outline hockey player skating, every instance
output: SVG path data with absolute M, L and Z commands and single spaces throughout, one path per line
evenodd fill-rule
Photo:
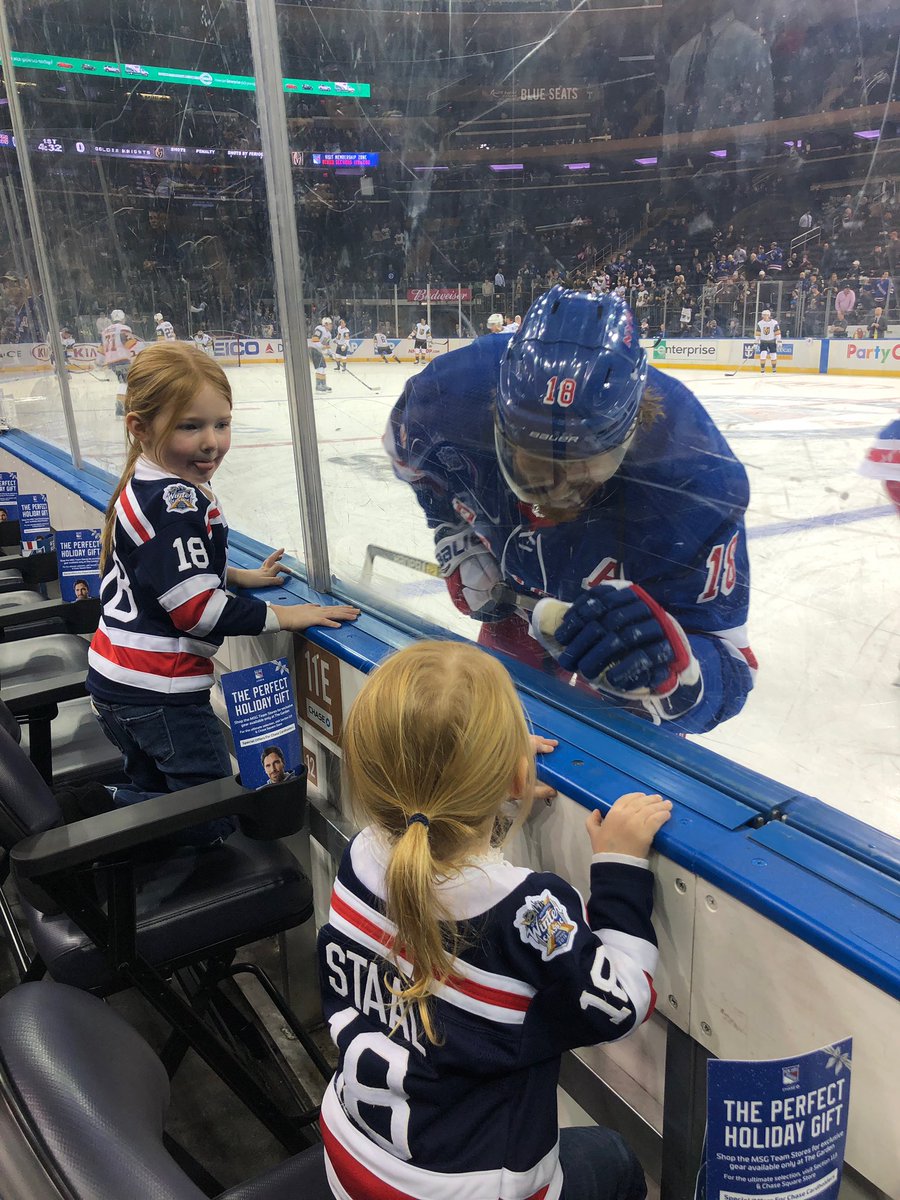
M 434 533 L 438 563 L 455 606 L 482 623 L 480 641 L 545 669 L 557 658 L 569 681 L 573 672 L 610 702 L 685 732 L 706 731 L 740 711 L 752 686 L 755 662 L 745 633 L 750 585 L 743 518 L 749 495 L 746 473 L 701 405 L 681 382 L 648 366 L 630 311 L 622 301 L 554 287 L 532 306 L 514 338 L 487 336 L 439 358 L 408 382 L 389 420 L 385 443 L 398 477 L 411 485 Z M 542 596 L 530 622 L 521 612 Z
M 344 319 L 340 318 L 338 322 L 338 327 L 334 335 L 334 351 L 336 364 L 335 370 L 347 372 L 346 361 L 350 347 L 350 331 Z
M 164 318 L 163 313 L 156 313 L 153 318 L 156 322 L 155 335 L 157 341 L 176 341 L 176 334 L 174 328 L 171 322 Z
M 781 333 L 778 321 L 772 318 L 771 310 L 764 309 L 756 328 L 756 334 L 759 350 L 761 374 L 765 374 L 766 357 L 771 356 L 773 374 L 777 369 L 778 350 L 781 342 Z
M 326 316 L 315 327 L 313 335 L 309 342 L 309 355 L 314 368 L 316 388 L 316 392 L 328 392 L 332 390 L 327 383 L 327 368 L 325 356 L 333 357 L 332 346 L 332 330 L 333 322 L 331 318 Z
M 76 345 L 76 340 L 69 327 L 63 327 L 59 332 L 59 339 L 63 349 L 64 360 L 67 365 L 73 361 L 74 357 L 74 349 Z
M 419 365 L 423 362 L 427 363 L 431 337 L 431 328 L 424 315 L 417 322 L 415 327 L 410 336 L 413 341 L 413 349 L 415 364 Z
M 124 416 L 123 402 L 126 392 L 126 381 L 131 364 L 137 351 L 138 341 L 131 328 L 125 322 L 125 313 L 120 309 L 115 309 L 110 312 L 109 323 L 101 331 L 102 358 L 105 365 L 110 368 L 118 381 L 115 412 L 117 416 Z
M 389 358 L 396 362 L 400 361 L 394 353 L 394 349 L 386 334 L 381 329 L 374 334 L 374 352 L 386 366 Z
M 194 344 L 205 353 L 211 356 L 213 354 L 212 339 L 210 335 L 202 329 L 198 329 L 193 336 Z

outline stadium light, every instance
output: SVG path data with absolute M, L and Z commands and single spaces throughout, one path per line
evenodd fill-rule
M 655 156 L 651 157 L 637 158 L 633 161 L 638 165 L 645 166 L 656 165 L 658 162 L 658 158 Z
M 876 129 L 870 129 L 868 130 L 854 131 L 854 136 L 862 139 L 869 140 L 878 139 L 880 136 L 880 130 Z
M 508 171 L 515 171 L 524 170 L 524 164 L 490 164 L 490 170 L 495 172 Z
M 578 163 L 566 163 L 565 166 L 568 170 L 573 171 L 589 170 L 592 165 L 588 162 L 582 162 Z
M 720 149 L 718 150 L 713 150 L 709 152 L 711 156 L 722 159 L 727 157 L 727 149 Z

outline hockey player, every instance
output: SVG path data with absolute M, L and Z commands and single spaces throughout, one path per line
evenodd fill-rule
M 59 332 L 59 337 L 63 350 L 65 363 L 68 364 L 74 359 L 74 349 L 76 344 L 76 340 L 69 327 L 63 327 Z
M 777 320 L 773 319 L 770 309 L 764 309 L 756 328 L 756 335 L 759 349 L 761 373 L 765 375 L 765 366 L 767 357 L 771 354 L 773 374 L 777 369 L 778 350 L 781 340 L 780 326 Z
M 413 349 L 416 366 L 428 361 L 428 354 L 431 337 L 431 328 L 424 313 L 417 322 L 415 328 L 410 336 L 413 341 Z
M 648 366 L 629 308 L 611 296 L 597 298 L 557 286 L 534 302 L 513 339 L 488 336 L 441 357 L 408 382 L 390 418 L 384 442 L 398 477 L 411 485 L 435 535 L 437 560 L 455 606 L 483 623 L 479 641 L 544 668 L 557 656 L 569 680 L 574 671 L 609 702 L 684 732 L 705 732 L 740 711 L 750 690 L 756 663 L 746 641 L 749 577 L 744 524 L 749 492 L 746 473 L 699 402 L 682 383 Z M 543 654 L 522 611 L 542 596 L 572 605 L 561 626 L 537 609 L 530 624 L 548 654 Z
M 156 313 L 153 318 L 156 322 L 155 335 L 157 341 L 176 341 L 176 336 L 175 331 L 171 322 L 165 319 L 162 313 Z
M 328 392 L 332 390 L 327 383 L 327 368 L 325 356 L 333 357 L 332 346 L 332 332 L 333 322 L 331 318 L 326 316 L 315 327 L 313 335 L 309 343 L 309 355 L 315 371 L 316 392 Z
M 199 328 L 193 335 L 194 344 L 205 353 L 211 356 L 213 354 L 212 339 L 208 333 Z
M 346 372 L 346 360 L 349 353 L 350 345 L 350 331 L 344 319 L 340 318 L 338 322 L 338 327 L 334 335 L 334 350 L 336 362 L 335 370 Z
M 393 351 L 393 347 L 387 336 L 382 330 L 378 330 L 374 335 L 374 351 L 384 364 L 387 364 L 389 356 L 395 361 L 399 361 Z
M 120 309 L 115 309 L 110 312 L 109 323 L 101 331 L 102 358 L 106 366 L 110 368 L 118 381 L 115 412 L 117 416 L 124 416 L 124 402 L 128 372 L 138 347 L 138 340 L 129 325 L 125 324 L 125 313 Z

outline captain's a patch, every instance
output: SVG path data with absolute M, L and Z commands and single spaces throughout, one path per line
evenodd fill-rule
M 526 897 L 526 903 L 517 911 L 514 923 L 523 942 L 539 949 L 544 962 L 571 949 L 577 926 L 570 918 L 565 906 L 548 890 L 540 895 Z
M 175 483 L 166 486 L 163 491 L 163 498 L 167 512 L 196 512 L 198 509 L 197 494 L 194 488 L 185 483 Z

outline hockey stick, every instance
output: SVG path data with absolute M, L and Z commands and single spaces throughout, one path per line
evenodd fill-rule
M 344 373 L 350 374 L 355 380 L 371 392 L 380 393 L 382 389 L 380 386 L 374 386 L 370 385 L 345 366 L 344 369 Z
M 725 372 L 725 378 L 733 378 L 749 364 L 756 364 L 756 351 L 752 356 L 744 360 L 739 366 L 732 370 Z
M 406 567 L 414 571 L 434 577 L 440 577 L 440 569 L 434 561 L 426 560 L 373 544 L 368 544 L 366 551 L 366 555 L 361 577 L 364 582 L 368 582 L 371 578 L 375 559 L 379 557 Z

